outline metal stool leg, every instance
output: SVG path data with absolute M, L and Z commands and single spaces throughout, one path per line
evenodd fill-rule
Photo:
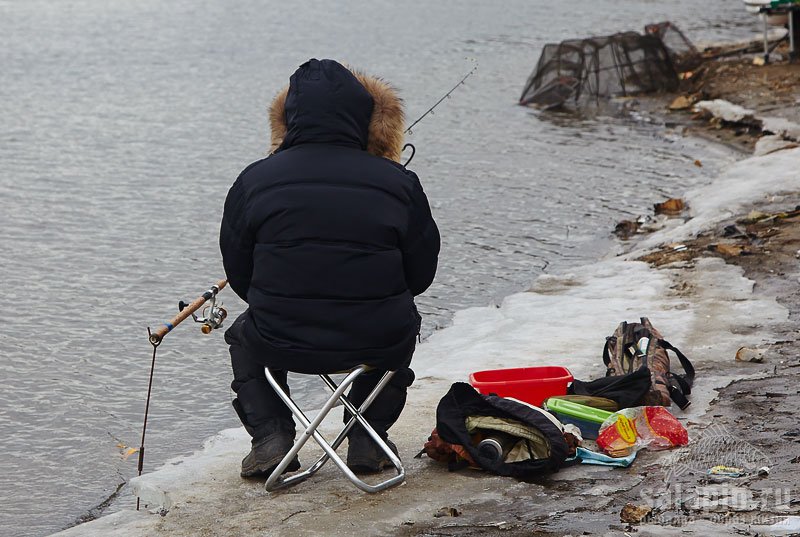
M 299 482 L 309 477 L 319 469 L 313 467 L 287 478 L 282 478 L 282 473 L 296 455 L 311 436 L 318 435 L 316 429 L 335 405 L 338 399 L 363 370 L 358 368 L 352 371 L 341 383 L 334 393 L 325 403 L 313 421 L 309 420 L 303 412 L 286 393 L 273 376 L 267 367 L 265 370 L 265 377 L 281 399 L 290 409 L 294 415 L 301 423 L 305 429 L 299 438 L 295 442 L 292 448 L 282 460 L 269 477 L 266 483 L 267 490 L 271 490 Z M 328 453 L 325 449 L 327 442 L 320 436 L 318 444 L 321 438 L 324 445 L 320 446 Z M 337 457 L 334 451 L 333 456 Z
M 366 366 L 359 366 L 349 373 L 341 383 L 337 386 L 330 376 L 324 374 L 320 376 L 333 393 L 320 410 L 314 420 L 310 420 L 286 393 L 270 373 L 269 369 L 265 367 L 265 374 L 269 383 L 305 429 L 297 441 L 268 478 L 265 487 L 270 491 L 290 486 L 305 480 L 315 473 L 330 459 L 334 462 L 355 486 L 366 492 L 377 492 L 399 484 L 405 479 L 405 472 L 401 462 L 388 445 L 366 421 L 362 414 L 372 403 L 394 374 L 387 371 L 358 410 L 344 394 L 358 376 L 368 369 Z M 356 476 L 338 455 L 336 450 L 346 438 L 347 434 L 357 421 L 387 456 L 395 468 L 397 475 L 374 485 L 368 484 Z M 329 444 L 316 429 L 339 400 L 352 415 L 333 443 Z M 313 437 L 325 453 L 305 471 L 283 478 L 282 473 L 306 442 Z

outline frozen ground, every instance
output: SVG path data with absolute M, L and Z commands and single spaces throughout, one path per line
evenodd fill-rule
M 509 505 L 521 496 L 530 500 L 529 519 L 534 521 L 556 515 L 567 498 L 601 506 L 608 493 L 642 478 L 638 476 L 664 459 L 647 453 L 628 470 L 572 466 L 539 483 L 521 483 L 476 472 L 450 473 L 428 459 L 413 459 L 435 423 L 435 406 L 452 382 L 466 379 L 471 370 L 533 365 L 565 365 L 581 380 L 603 375 L 599 356 L 605 338 L 620 321 L 646 315 L 674 343 L 693 359 L 699 371 L 689 412 L 678 415 L 685 422 L 701 420 L 714 391 L 743 375 L 726 367 L 745 338 L 749 347 L 771 342 L 776 336 L 772 329 L 787 320 L 787 310 L 771 298 L 753 295 L 753 282 L 742 276 L 742 269 L 715 258 L 697 259 L 691 268 L 653 268 L 635 260 L 635 252 L 561 274 L 537 278 L 529 291 L 508 297 L 500 307 L 473 308 L 457 313 L 452 326 L 435 334 L 419 347 L 414 361 L 418 379 L 410 391 L 408 407 L 392 432 L 409 474 L 405 485 L 370 497 L 353 489 L 330 464 L 315 478 L 281 494 L 266 494 L 261 483 L 241 480 L 238 476 L 239 463 L 249 446 L 243 429 L 226 430 L 208 441 L 200 452 L 133 481 L 133 488 L 154 513 L 123 511 L 62 532 L 58 536 L 217 535 L 340 535 L 425 534 L 423 530 L 440 508 L 470 504 Z M 651 236 L 642 243 L 646 248 L 689 238 L 746 206 L 779 192 L 800 190 L 800 149 L 790 149 L 736 163 L 712 184 L 687 195 L 693 218 Z M 498 507 L 497 520 L 486 526 L 500 532 L 520 523 Z M 582 524 L 591 524 L 591 515 L 586 513 Z M 338 419 L 327 425 L 329 430 L 338 425 Z

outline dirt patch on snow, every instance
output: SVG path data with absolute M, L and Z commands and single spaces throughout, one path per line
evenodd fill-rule
M 800 110 L 798 110 L 798 98 L 800 98 L 800 63 L 790 63 L 785 61 L 759 66 L 753 64 L 752 56 L 738 59 L 706 62 L 688 81 L 687 93 L 703 98 L 699 100 L 724 99 L 738 105 L 757 110 L 764 115 L 780 116 L 792 121 L 800 122 Z
M 693 71 L 681 74 L 683 79 L 678 93 L 639 97 L 635 106 L 638 111 L 647 115 L 655 116 L 669 126 L 682 128 L 685 133 L 712 140 L 747 153 L 752 153 L 759 138 L 766 134 L 759 124 L 727 122 L 695 112 L 693 106 L 696 102 L 722 99 L 756 112 L 760 116 L 779 117 L 794 123 L 800 123 L 800 62 L 777 61 L 761 66 L 753 64 L 753 59 L 759 56 L 751 53 L 732 57 L 710 58 Z M 788 55 L 787 47 L 778 47 L 784 58 Z
M 785 211 L 767 212 L 755 210 L 745 217 L 726 222 L 714 229 L 700 234 L 696 239 L 678 244 L 670 244 L 639 259 L 658 267 L 675 263 L 687 262 L 701 256 L 709 256 L 720 257 L 750 270 L 755 269 L 751 265 L 756 259 L 760 268 L 766 261 L 771 267 L 779 260 L 774 257 L 780 257 L 783 263 L 791 259 L 796 261 L 800 240 L 800 207 L 795 206 Z

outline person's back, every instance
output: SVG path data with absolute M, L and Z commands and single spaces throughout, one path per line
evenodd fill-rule
M 413 375 L 408 367 L 421 322 L 412 298 L 429 287 L 435 273 L 440 238 L 418 178 L 397 163 L 402 147 L 403 116 L 400 101 L 388 85 L 363 75 L 356 75 L 332 60 L 310 60 L 292 76 L 289 89 L 278 96 L 271 109 L 273 154 L 245 169 L 230 190 L 225 206 L 220 241 L 225 269 L 232 287 L 250 306 L 228 331 L 234 370 L 235 407 L 254 437 L 254 443 L 278 430 L 290 430 L 284 411 L 274 408 L 272 392 L 257 368 L 308 372 L 331 372 L 364 363 L 383 369 L 404 369 L 408 373 L 396 375 L 400 410 Z M 385 417 L 375 416 L 384 432 L 400 412 L 394 407 Z

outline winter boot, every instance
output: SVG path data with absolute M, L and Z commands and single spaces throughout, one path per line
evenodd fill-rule
M 376 473 L 393 466 L 392 462 L 384 452 L 364 430 L 359 427 L 351 432 L 348 437 L 347 465 L 354 473 L 361 474 L 365 474 Z M 392 451 L 397 455 L 398 451 L 394 443 L 389 440 L 385 436 L 381 435 Z
M 242 461 L 241 477 L 268 477 L 293 446 L 293 435 L 283 430 L 279 430 L 262 438 L 252 440 L 252 448 L 250 452 Z M 296 456 L 283 472 L 296 471 L 301 467 L 299 461 Z

